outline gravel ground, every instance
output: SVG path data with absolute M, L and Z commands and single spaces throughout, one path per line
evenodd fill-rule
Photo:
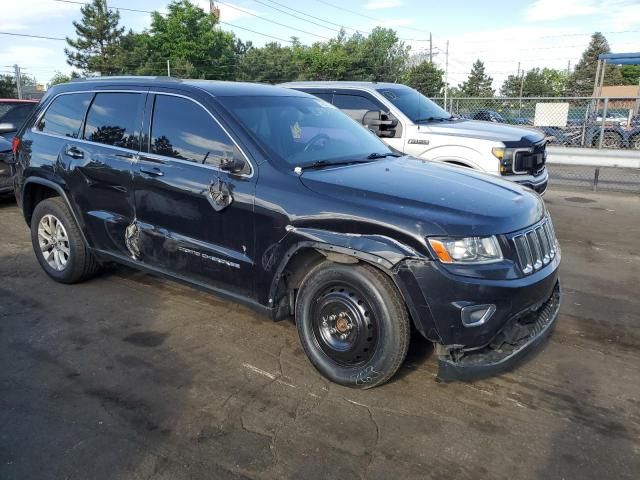
M 0 479 L 97 479 L 276 478 L 309 479 L 392 478 L 477 479 L 637 479 L 640 471 L 640 254 L 640 196 L 564 191 L 553 185 L 546 197 L 563 249 L 562 273 L 564 301 L 556 330 L 544 348 L 511 373 L 474 383 L 436 383 L 433 348 L 416 335 L 405 365 L 390 384 L 368 391 L 355 391 L 327 383 L 313 369 L 301 351 L 294 326 L 288 322 L 275 323 L 237 305 L 181 285 L 119 267 L 83 284 L 65 287 L 48 279 L 38 266 L 31 249 L 28 231 L 15 204 L 8 200 L 0 203 Z

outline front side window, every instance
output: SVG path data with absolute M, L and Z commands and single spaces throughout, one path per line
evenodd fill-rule
M 67 94 L 61 95 L 54 99 L 44 115 L 36 126 L 37 131 L 74 138 L 78 138 L 84 115 L 93 95 L 92 93 L 78 93 L 76 94 Z
M 333 104 L 352 118 L 359 123 L 364 124 L 364 117 L 367 112 L 374 111 L 382 113 L 381 107 L 371 100 L 365 97 L 357 95 L 335 94 L 333 98 Z
M 397 108 L 401 111 L 411 120 L 415 123 L 419 123 L 428 121 L 450 119 L 451 115 L 435 103 L 414 89 L 406 87 L 394 87 L 390 88 L 380 89 L 379 92 L 383 95 Z
M 145 95 L 138 93 L 97 93 L 90 107 L 84 131 L 84 139 L 98 143 L 135 150 L 139 150 L 139 141 L 141 121 L 141 114 L 143 110 Z
M 151 135 L 150 152 L 156 154 L 189 161 L 201 164 L 219 166 L 223 161 L 243 157 L 231 139 L 209 113 L 197 104 L 185 98 L 165 95 L 157 95 L 155 99 L 151 129 Z M 246 164 L 246 171 L 241 173 L 249 173 L 250 167 Z
M 291 166 L 307 166 L 319 161 L 327 161 L 366 160 L 371 153 L 391 153 L 388 147 L 369 131 L 359 125 L 338 109 L 319 99 L 309 96 L 257 96 L 251 97 L 219 97 L 218 100 L 248 129 L 267 152 Z

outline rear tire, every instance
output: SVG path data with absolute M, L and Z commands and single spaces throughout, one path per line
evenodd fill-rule
M 388 381 L 396 372 L 406 357 L 410 336 L 410 322 L 404 302 L 395 285 L 385 274 L 366 264 L 341 264 L 325 261 L 314 267 L 306 276 L 299 291 L 296 302 L 296 323 L 302 346 L 313 365 L 323 376 L 336 383 L 350 387 L 365 389 L 380 385 Z
M 80 282 L 96 274 L 100 267 L 94 255 L 85 244 L 80 231 L 65 201 L 60 197 L 53 197 L 44 200 L 36 205 L 31 220 L 31 240 L 36 257 L 42 268 L 51 278 L 59 282 L 68 284 Z

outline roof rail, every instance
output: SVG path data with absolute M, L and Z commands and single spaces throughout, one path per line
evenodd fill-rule
M 107 81 L 130 80 L 161 80 L 174 81 L 178 82 L 182 80 L 176 77 L 162 76 L 146 76 L 126 75 L 121 76 L 99 76 L 91 77 L 73 78 L 69 81 L 73 82 L 96 81 Z

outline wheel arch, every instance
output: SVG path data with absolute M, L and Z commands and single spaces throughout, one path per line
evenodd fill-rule
M 416 318 L 417 312 L 412 300 L 408 298 L 409 292 L 401 283 L 394 270 L 403 259 L 410 258 L 423 257 L 409 247 L 396 243 L 391 239 L 369 238 L 371 248 L 375 253 L 362 249 L 353 248 L 352 239 L 353 235 L 345 235 L 344 242 L 319 241 L 317 231 L 314 240 L 301 240 L 294 243 L 283 256 L 273 277 L 269 293 L 269 302 L 273 309 L 274 320 L 281 320 L 289 317 L 295 313 L 295 301 L 297 292 L 308 271 L 320 262 L 327 260 L 338 263 L 365 263 L 377 269 L 387 276 L 398 289 L 412 321 L 417 328 L 424 334 L 421 322 Z M 386 241 L 389 251 L 384 252 L 379 248 L 373 249 L 374 244 Z M 325 232 L 329 235 L 336 236 L 336 232 Z
M 37 177 L 30 177 L 25 180 L 22 191 L 22 211 L 26 222 L 30 227 L 33 212 L 38 203 L 48 198 L 55 197 L 61 197 L 66 204 L 74 220 L 78 226 L 84 241 L 87 242 L 83 225 L 76 213 L 64 188 L 59 184 L 48 179 Z

